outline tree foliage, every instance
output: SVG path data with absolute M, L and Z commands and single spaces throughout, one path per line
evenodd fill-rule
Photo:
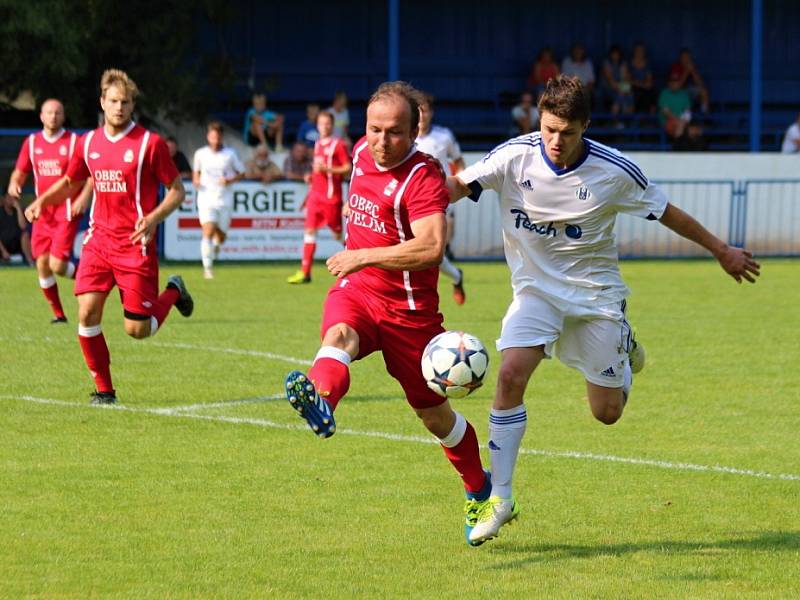
M 233 17 L 231 3 L 220 0 L 171 0 L 160 2 L 149 0 L 126 0 L 120 3 L 101 0 L 0 0 L 0 91 L 12 98 L 22 91 L 30 89 L 38 103 L 50 96 L 64 101 L 72 126 L 95 126 L 98 104 L 100 75 L 107 68 L 122 68 L 135 80 L 141 91 L 137 104 L 138 112 L 150 115 L 163 114 L 175 120 L 203 118 L 214 99 L 233 85 L 233 60 L 225 51 L 220 35 L 215 39 L 217 46 L 210 54 L 200 52 L 196 33 L 198 26 L 209 27 L 222 26 Z

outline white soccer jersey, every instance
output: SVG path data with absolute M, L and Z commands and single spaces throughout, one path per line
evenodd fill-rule
M 417 150 L 425 153 L 437 159 L 441 164 L 446 174 L 451 175 L 450 163 L 459 159 L 462 157 L 460 148 L 453 133 L 448 128 L 436 125 L 433 125 L 427 134 L 419 136 L 416 140 Z
M 617 213 L 622 212 L 653 220 L 660 218 L 666 208 L 667 199 L 661 190 L 650 184 L 638 166 L 615 149 L 585 138 L 585 155 L 568 169 L 558 169 L 546 156 L 539 132 L 512 139 L 494 149 L 482 160 L 458 174 L 458 178 L 472 189 L 471 199 L 476 200 L 483 188 L 490 188 L 499 194 L 505 253 L 512 277 L 515 295 L 527 288 L 561 302 L 587 306 L 611 303 L 622 299 L 630 293 L 620 277 L 614 227 Z
M 224 186 L 219 182 L 222 177 L 229 178 L 238 173 L 244 173 L 245 169 L 236 151 L 232 148 L 225 146 L 216 152 L 209 146 L 205 146 L 195 151 L 193 170 L 200 173 L 200 186 L 197 192 L 197 200 L 198 204 L 202 203 L 208 206 L 218 207 L 225 206 L 229 208 L 232 206 L 232 191 L 230 186 Z

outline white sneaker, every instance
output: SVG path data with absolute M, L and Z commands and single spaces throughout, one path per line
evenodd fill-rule
M 469 535 L 469 540 L 471 543 L 482 542 L 492 539 L 497 536 L 501 527 L 519 517 L 519 506 L 513 498 L 509 499 L 503 499 L 497 496 L 491 496 L 488 501 L 483 507 L 476 523 Z
M 204 278 L 207 279 L 213 279 L 214 277 L 212 269 L 208 268 L 204 268 Z

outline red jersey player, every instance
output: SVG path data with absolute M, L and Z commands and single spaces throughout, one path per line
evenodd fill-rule
M 67 321 L 60 299 L 55 274 L 74 279 L 76 267 L 70 260 L 74 241 L 80 222 L 80 215 L 86 210 L 91 194 L 91 183 L 87 182 L 74 201 L 68 198 L 43 210 L 39 219 L 34 226 L 31 243 L 42 292 L 51 306 L 54 316 L 51 323 L 63 323 Z M 40 116 L 43 127 L 42 131 L 28 136 L 23 143 L 9 182 L 8 194 L 18 200 L 28 175 L 33 174 L 36 197 L 41 195 L 63 176 L 76 147 L 77 135 L 64 129 L 65 112 L 62 103 L 55 99 L 48 99 L 42 104 Z
M 316 232 L 321 227 L 328 226 L 334 234 L 335 239 L 340 240 L 342 235 L 342 180 L 350 173 L 351 163 L 343 141 L 333 136 L 333 115 L 329 112 L 323 111 L 318 114 L 316 123 L 319 137 L 314 146 L 313 170 L 308 180 L 310 188 L 306 201 L 306 218 L 301 269 L 286 280 L 291 284 L 307 283 L 311 282 L 311 272 L 316 245 Z
M 87 364 L 94 378 L 96 390 L 92 395 L 92 404 L 112 404 L 117 401 L 110 374 L 110 356 L 101 328 L 103 308 L 108 295 L 115 284 L 119 289 L 124 311 L 124 326 L 127 334 L 138 339 L 154 335 L 174 304 L 184 317 L 192 314 L 193 302 L 180 276 L 170 276 L 166 289 L 158 295 L 158 265 L 155 242 L 156 226 L 182 203 L 185 193 L 179 174 L 163 139 L 131 121 L 138 88 L 124 71 L 109 69 L 102 75 L 100 104 L 104 113 L 105 125 L 81 137 L 65 175 L 26 209 L 26 215 L 31 222 L 40 218 L 46 208 L 69 196 L 91 177 L 95 195 L 89 232 L 86 236 L 75 286 L 79 307 L 79 340 Z M 166 185 L 168 190 L 162 202 L 157 204 L 158 183 Z
M 465 531 L 467 537 L 477 519 L 477 508 L 488 499 L 491 486 L 489 475 L 482 468 L 477 438 L 473 427 L 442 398 L 429 390 L 421 373 L 420 360 L 428 340 L 443 331 L 437 291 L 438 266 L 442 259 L 446 236 L 445 212 L 449 199 L 440 165 L 428 156 L 415 150 L 414 141 L 418 133 L 419 93 L 406 82 L 382 83 L 367 104 L 367 134 L 354 147 L 346 249 L 327 259 L 328 270 L 338 279 L 327 295 L 322 318 L 322 345 L 307 376 L 295 370 L 286 379 L 287 399 L 319 437 L 330 437 L 335 431 L 333 411 L 350 386 L 349 363 L 381 350 L 389 373 L 401 384 L 409 403 L 428 430 L 438 438 L 447 457 L 462 477 L 467 495 Z

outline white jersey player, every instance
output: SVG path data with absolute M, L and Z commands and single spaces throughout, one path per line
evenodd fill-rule
M 502 358 L 489 426 L 493 489 L 469 538 L 476 544 L 496 536 L 501 526 L 518 516 L 519 509 L 512 493 L 512 474 L 528 418 L 522 398 L 528 381 L 541 360 L 554 354 L 565 364 L 582 372 L 586 382 L 589 402 L 593 415 L 604 424 L 613 424 L 621 417 L 634 373 L 643 367 L 643 349 L 635 343 L 625 317 L 625 299 L 629 292 L 620 275 L 614 233 L 616 214 L 622 212 L 657 221 L 712 252 L 725 271 L 738 280 L 754 282 L 760 267 L 748 251 L 726 245 L 685 212 L 670 204 L 662 191 L 652 185 L 634 162 L 613 149 L 582 137 L 588 125 L 590 98 L 577 78 L 561 77 L 549 81 L 540 102 L 541 131 L 511 139 L 448 181 L 452 202 L 464 196 L 477 200 L 484 188 L 499 193 L 505 252 L 512 275 L 513 300 L 505 316 L 497 346 Z
M 235 150 L 223 145 L 223 129 L 221 123 L 215 121 L 208 124 L 207 132 L 208 145 L 197 150 L 194 155 L 193 175 L 199 218 L 202 228 L 201 253 L 205 279 L 213 279 L 213 263 L 219 253 L 220 246 L 224 243 L 231 220 L 232 206 L 232 191 L 229 186 L 244 177 L 245 168 Z
M 464 169 L 464 162 L 458 142 L 450 129 L 436 125 L 432 125 L 433 112 L 433 97 L 429 94 L 423 94 L 419 109 L 420 115 L 419 132 L 415 142 L 418 150 L 435 158 L 441 165 L 447 177 Z M 463 271 L 451 263 L 449 256 L 449 246 L 440 265 L 440 271 L 453 280 L 453 298 L 457 304 L 462 305 L 465 301 L 465 294 L 463 284 Z M 452 238 L 454 229 L 453 209 L 451 205 L 447 212 L 448 236 L 448 245 Z

